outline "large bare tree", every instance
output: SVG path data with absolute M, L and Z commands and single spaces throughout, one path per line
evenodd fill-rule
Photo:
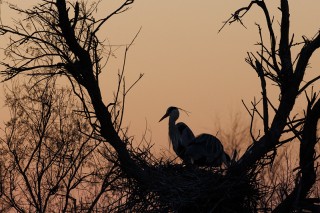
M 259 185 L 259 176 L 267 165 L 271 167 L 279 147 L 296 139 L 300 140 L 300 162 L 293 190 L 288 189 L 287 194 L 282 202 L 273 210 L 279 213 L 289 209 L 293 211 L 314 207 L 315 200 L 307 199 L 311 188 L 316 181 L 315 154 L 315 146 L 318 140 L 316 132 L 320 111 L 320 101 L 316 92 L 306 93 L 309 86 L 319 79 L 319 75 L 304 84 L 304 79 L 307 66 L 313 54 L 320 46 L 320 33 L 309 39 L 304 36 L 301 42 L 296 43 L 290 33 L 290 21 L 289 4 L 287 0 L 280 0 L 280 31 L 277 33 L 274 27 L 273 19 L 264 1 L 251 1 L 249 5 L 236 11 L 226 23 L 242 22 L 242 17 L 256 5 L 262 10 L 267 24 L 268 38 L 266 42 L 259 24 L 261 50 L 256 53 L 248 53 L 247 61 L 259 76 L 262 92 L 261 101 L 252 102 L 253 110 L 248 110 L 253 121 L 257 116 L 263 120 L 263 134 L 256 136 L 252 133 L 252 143 L 245 153 L 238 160 L 234 160 L 232 165 L 227 171 L 192 168 L 174 164 L 170 161 L 154 158 L 148 149 L 135 149 L 130 143 L 122 124 L 125 97 L 131 86 L 127 88 L 123 79 L 126 57 L 125 53 L 122 70 L 119 75 L 119 83 L 113 100 L 103 101 L 101 96 L 99 75 L 105 70 L 104 63 L 108 56 L 108 47 L 98 38 L 98 33 L 112 17 L 125 11 L 135 1 L 124 0 L 117 9 L 100 19 L 95 19 L 94 14 L 97 4 L 90 5 L 85 2 L 68 2 L 64 0 L 43 1 L 31 9 L 12 8 L 26 17 L 12 26 L 0 25 L 0 31 L 3 36 L 10 36 L 10 41 L 4 52 L 9 59 L 1 62 L 3 68 L 1 73 L 6 81 L 18 75 L 27 75 L 40 81 L 62 76 L 69 80 L 72 89 L 82 104 L 82 108 L 79 112 L 89 122 L 94 134 L 112 147 L 114 156 L 110 159 L 122 172 L 121 178 L 127 179 L 130 184 L 125 187 L 127 195 L 125 205 L 118 208 L 123 210 L 127 208 L 137 211 L 219 211 L 223 212 L 246 211 L 251 212 L 259 210 L 259 200 L 265 187 Z M 291 116 L 297 98 L 302 94 L 306 94 L 307 103 L 305 113 L 298 116 Z M 276 84 L 279 88 L 279 103 L 272 103 L 268 97 L 267 88 L 268 83 Z M 302 46 L 296 57 L 292 55 L 291 47 Z M 125 50 L 126 54 L 132 44 L 128 44 Z M 44 207 L 40 205 L 37 210 L 42 211 Z M 262 112 L 259 111 L 259 104 L 262 104 Z M 100 195 L 104 193 L 103 186 Z M 275 115 L 271 116 L 271 109 Z
M 319 119 L 320 101 L 318 98 L 319 91 L 312 90 L 308 93 L 308 88 L 320 79 L 320 74 L 308 81 L 304 81 L 309 62 L 314 53 L 320 46 L 320 35 L 318 31 L 313 38 L 308 38 L 304 36 L 298 41 L 295 41 L 294 34 L 290 34 L 290 17 L 289 2 L 286 0 L 281 0 L 279 9 L 281 13 L 280 24 L 280 29 L 278 33 L 276 31 L 275 21 L 267 7 L 266 3 L 263 1 L 251 1 L 248 6 L 238 9 L 225 24 L 237 21 L 243 24 L 242 19 L 245 14 L 254 8 L 254 5 L 258 6 L 261 10 L 264 16 L 267 28 L 265 33 L 263 33 L 261 27 L 257 24 L 259 30 L 260 40 L 258 44 L 261 50 L 254 53 L 248 53 L 246 61 L 255 71 L 258 75 L 261 83 L 261 98 L 262 112 L 259 112 L 257 102 L 252 103 L 253 111 L 248 111 L 253 121 L 255 116 L 259 116 L 263 122 L 263 134 L 252 137 L 253 143 L 239 160 L 236 166 L 236 170 L 243 172 L 256 167 L 257 163 L 268 164 L 272 164 L 278 149 L 284 144 L 292 142 L 295 138 L 300 141 L 300 163 L 297 174 L 294 190 L 287 195 L 285 200 L 273 211 L 278 212 L 292 211 L 301 208 L 302 204 L 308 203 L 306 199 L 311 188 L 315 184 L 316 178 L 316 168 L 314 163 L 317 158 L 315 151 L 315 146 L 318 141 L 317 132 L 317 123 Z M 272 103 L 267 93 L 267 83 L 279 86 L 279 103 Z M 304 113 L 292 115 L 293 110 L 297 99 L 301 95 L 305 95 L 307 102 Z M 295 56 L 293 53 L 293 48 L 301 48 Z M 267 34 L 267 40 L 263 37 Z M 271 117 L 270 114 L 276 114 Z M 319 202 L 316 198 L 314 201 Z

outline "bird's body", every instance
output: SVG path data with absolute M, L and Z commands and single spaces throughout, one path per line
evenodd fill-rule
M 173 140 L 170 139 L 172 144 L 177 144 L 174 149 L 175 153 L 182 159 L 184 160 L 185 158 L 185 152 L 187 148 L 194 139 L 195 137 L 193 133 L 189 127 L 184 123 L 183 122 L 179 122 L 172 128 L 177 128 L 178 132 L 177 138 Z M 179 141 L 178 143 L 172 141 Z M 175 134 L 176 133 L 172 133 L 171 135 Z M 169 133 L 170 131 L 170 126 L 169 128 Z
M 199 166 L 209 166 L 218 167 L 222 165 L 223 164 L 228 165 L 230 161 L 230 157 L 224 152 L 224 149 L 222 144 L 219 139 L 214 136 L 213 135 L 204 133 L 196 137 L 190 144 L 187 149 L 185 153 L 185 158 L 189 160 L 191 164 L 195 164 Z
M 175 123 L 179 117 L 179 108 L 175 107 L 169 107 L 165 115 L 161 118 L 159 122 L 163 120 L 164 118 L 169 117 L 169 137 L 173 147 L 173 149 L 179 158 L 180 157 L 185 163 L 189 163 L 201 166 L 212 166 L 216 167 L 221 166 L 224 162 L 227 166 L 231 158 L 224 152 L 223 146 L 219 140 L 215 136 L 208 134 L 202 134 L 196 137 L 194 135 L 190 128 L 183 122 Z

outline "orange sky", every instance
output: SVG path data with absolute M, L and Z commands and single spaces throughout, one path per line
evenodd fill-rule
M 168 149 L 167 122 L 158 123 L 159 118 L 165 113 L 168 106 L 178 106 L 191 112 L 189 117 L 182 113 L 180 121 L 186 122 L 193 130 L 195 134 L 205 132 L 216 134 L 216 125 L 219 120 L 223 128 L 228 129 L 228 123 L 232 114 L 243 113 L 244 120 L 248 123 L 249 119 L 241 103 L 241 99 L 247 102 L 260 95 L 259 80 L 254 72 L 245 62 L 246 52 L 256 50 L 254 44 L 259 40 L 257 28 L 255 22 L 262 23 L 262 13 L 257 7 L 248 14 L 244 20 L 247 30 L 238 24 L 228 26 L 219 34 L 217 33 L 223 22 L 238 8 L 244 6 L 250 2 L 229 0 L 221 1 L 203 0 L 199 1 L 183 0 L 136 0 L 129 11 L 115 17 L 105 26 L 103 38 L 108 38 L 111 44 L 122 44 L 129 43 L 141 26 L 142 30 L 128 56 L 126 78 L 128 83 L 133 82 L 142 73 L 146 74 L 127 99 L 125 124 L 130 125 L 130 131 L 139 141 L 146 127 L 148 128 L 157 149 Z M 320 0 L 296 0 L 290 2 L 292 27 L 290 32 L 295 32 L 295 38 L 300 40 L 302 34 L 311 37 L 319 30 Z M 120 49 L 115 52 L 117 58 L 112 58 L 108 67 L 108 72 L 103 75 L 100 81 L 105 81 L 104 85 L 109 84 L 116 75 L 124 49 Z M 103 0 L 98 11 L 99 15 L 103 15 L 110 4 L 108 0 Z M 1 13 L 4 24 L 12 14 L 3 5 Z M 24 1 L 20 0 L 11 0 L 21 6 L 27 6 L 40 1 L 32 0 Z M 276 8 L 279 1 L 271 1 L 274 5 L 270 5 L 271 11 L 277 17 L 280 12 Z M 319 54 L 317 54 L 312 62 L 312 67 L 316 68 L 320 66 Z M 106 100 L 111 94 L 109 88 L 101 87 Z

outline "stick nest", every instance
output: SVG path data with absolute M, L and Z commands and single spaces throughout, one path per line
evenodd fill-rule
M 131 182 L 129 186 L 133 188 L 125 208 L 137 212 L 256 212 L 257 201 L 260 195 L 260 191 L 257 187 L 255 175 L 247 174 L 237 175 L 232 171 L 232 167 L 224 170 L 215 168 L 200 168 L 193 166 L 188 166 L 180 164 L 174 164 L 170 161 L 164 162 L 163 161 L 146 166 L 153 178 L 148 186 Z

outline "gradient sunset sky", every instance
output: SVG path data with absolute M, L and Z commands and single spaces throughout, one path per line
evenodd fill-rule
M 198 1 L 192 0 L 136 0 L 128 11 L 112 18 L 105 27 L 100 39 L 107 39 L 113 45 L 128 44 L 142 26 L 141 31 L 130 51 L 128 57 L 126 71 L 126 83 L 134 82 L 140 73 L 145 73 L 144 77 L 133 89 L 127 99 L 126 103 L 125 125 L 130 125 L 130 132 L 139 142 L 146 128 L 148 129 L 148 137 L 152 137 L 152 141 L 157 149 L 168 149 L 168 128 L 167 120 L 157 123 L 169 106 L 177 106 L 191 112 L 188 117 L 185 113 L 181 113 L 180 121 L 187 123 L 196 134 L 207 132 L 215 135 L 217 131 L 216 127 L 219 122 L 222 128 L 228 130 L 231 117 L 237 113 L 243 114 L 244 123 L 250 120 L 241 102 L 242 98 L 248 104 L 254 96 L 260 97 L 259 79 L 254 71 L 244 61 L 248 51 L 259 51 L 258 47 L 254 45 L 259 41 L 258 29 L 254 23 L 260 23 L 264 31 L 267 30 L 263 21 L 263 15 L 259 7 L 254 7 L 246 16 L 243 21 L 247 29 L 237 23 L 225 27 L 218 35 L 218 30 L 236 9 L 248 5 L 250 1 L 242 1 L 226 0 L 222 1 L 204 0 Z M 295 33 L 296 41 L 302 41 L 301 36 L 313 37 L 320 29 L 320 0 L 295 0 L 289 2 L 291 11 L 291 32 Z M 102 83 L 101 89 L 107 104 L 112 96 L 112 84 L 121 65 L 124 48 L 113 47 L 114 53 L 116 57 L 112 57 L 106 71 L 101 78 Z M 97 12 L 99 17 L 107 14 L 108 8 L 114 7 L 118 1 L 102 0 Z M 4 24 L 9 23 L 11 18 L 17 19 L 18 15 L 11 12 L 4 3 L 1 8 L 1 17 Z M 275 18 L 275 26 L 277 26 L 280 12 L 277 8 L 280 1 L 271 0 L 266 2 Z M 320 62 L 319 53 L 316 53 L 311 61 L 310 78 L 319 72 Z M 23 8 L 33 5 L 40 0 L 11 0 L 10 3 L 14 3 Z M 270 92 L 274 92 L 274 98 L 278 98 L 277 89 L 270 86 Z M 3 103 L 3 91 L 1 91 L 1 100 Z M 1 48 L 6 44 L 2 40 Z

